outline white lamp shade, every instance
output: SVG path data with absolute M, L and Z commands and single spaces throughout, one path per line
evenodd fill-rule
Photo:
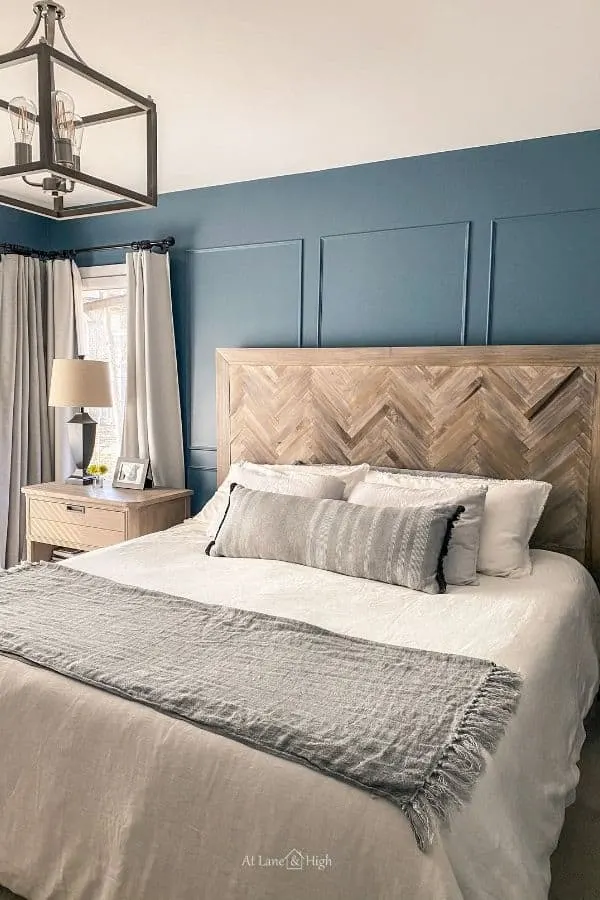
M 49 406 L 58 407 L 109 407 L 113 405 L 112 401 L 109 368 L 108 363 L 96 360 L 80 359 L 54 359 L 49 396 Z

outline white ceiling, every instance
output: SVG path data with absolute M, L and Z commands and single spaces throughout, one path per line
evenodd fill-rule
M 594 0 L 505 0 L 502 4 L 481 0 L 295 0 L 63 0 L 67 9 L 66 29 L 85 61 L 142 94 L 151 94 L 159 106 L 160 192 L 589 129 L 600 128 L 600 2 Z M 32 23 L 31 0 L 13 0 L 3 5 L 0 53 L 13 48 Z M 127 154 L 106 128 L 102 152 L 116 177 L 127 171 Z

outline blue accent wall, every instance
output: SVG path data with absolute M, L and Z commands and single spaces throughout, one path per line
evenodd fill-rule
M 0 206 L 0 243 L 6 243 L 17 244 L 38 249 L 45 249 L 51 243 L 50 228 L 50 221 L 38 216 L 23 212 L 4 206 Z
M 214 349 L 218 346 L 296 346 L 600 342 L 600 132 L 589 132 L 162 195 L 157 209 L 53 224 L 49 235 L 53 247 L 64 248 L 174 235 L 178 243 L 172 256 L 174 311 L 184 407 L 189 481 L 203 499 L 215 486 Z M 122 261 L 122 255 L 101 254 L 80 264 Z

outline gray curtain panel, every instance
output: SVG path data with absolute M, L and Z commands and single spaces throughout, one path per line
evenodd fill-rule
M 46 350 L 47 382 L 49 387 L 54 358 L 75 358 L 78 353 L 87 355 L 87 337 L 84 326 L 81 277 L 77 266 L 71 260 L 59 260 L 48 261 L 45 266 L 47 299 L 46 308 Z M 68 443 L 66 424 L 73 414 L 71 408 L 49 408 L 50 442 L 53 464 L 53 476 L 55 480 L 62 481 L 74 470 L 74 464 Z
M 6 254 L 0 260 L 0 568 L 9 567 L 18 563 L 24 554 L 25 517 L 21 486 L 62 478 L 72 470 L 64 426 L 70 410 L 50 410 L 47 404 L 52 362 L 55 357 L 74 357 L 77 353 L 77 321 L 82 319 L 79 273 L 75 264 L 65 259 L 48 263 L 18 255 Z
M 121 455 L 138 458 L 150 457 L 153 479 L 156 486 L 179 488 L 185 484 L 181 414 L 172 311 L 169 260 L 168 254 L 157 254 L 146 250 L 127 253 L 128 293 L 127 387 Z
M 51 480 L 52 469 L 47 398 L 47 373 L 44 332 L 43 265 L 39 260 L 8 254 L 0 258 L 0 556 L 0 568 L 15 565 L 21 559 L 24 542 L 25 518 L 21 487 L 27 484 Z

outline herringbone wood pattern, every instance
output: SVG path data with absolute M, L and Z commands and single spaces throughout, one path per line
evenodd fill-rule
M 575 365 L 433 365 L 403 364 L 263 365 L 231 363 L 227 368 L 229 384 L 229 461 L 358 463 L 429 470 L 442 470 L 509 478 L 531 477 L 551 482 L 554 488 L 534 542 L 538 546 L 559 549 L 584 559 L 596 389 L 596 367 Z

